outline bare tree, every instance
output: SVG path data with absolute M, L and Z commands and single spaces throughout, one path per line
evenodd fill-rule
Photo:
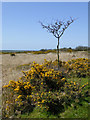
M 58 62 L 58 71 L 59 69 L 59 41 L 64 32 L 69 26 L 69 25 L 75 21 L 75 19 L 72 19 L 70 16 L 70 20 L 66 21 L 67 22 L 62 21 L 58 21 L 58 20 L 53 24 L 44 25 L 40 20 L 40 22 L 41 26 L 46 29 L 48 30 L 48 32 L 53 34 L 58 40 L 57 50 Z

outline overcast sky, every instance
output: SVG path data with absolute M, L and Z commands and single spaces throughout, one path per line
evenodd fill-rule
M 29 50 L 50 49 L 55 49 L 57 45 L 57 39 L 51 34 L 46 31 L 47 30 L 42 29 L 42 26 L 38 23 L 39 20 L 46 24 L 46 23 L 50 23 L 53 22 L 58 19 L 59 20 L 68 20 L 70 16 L 74 18 L 78 18 L 75 22 L 71 24 L 71 26 L 67 29 L 62 37 L 61 36 L 60 43 L 60 48 L 66 47 L 70 47 L 74 48 L 78 46 L 88 46 L 88 2 L 44 2 L 43 3 L 39 2 L 12 2 L 14 3 L 8 2 L 3 2 L 2 5 L 2 49 L 6 49 Z

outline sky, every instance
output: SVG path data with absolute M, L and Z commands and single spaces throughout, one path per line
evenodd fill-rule
M 43 23 L 43 24 L 52 23 L 56 20 L 64 20 L 66 21 L 71 18 L 69 17 L 78 18 L 78 19 L 71 24 L 60 39 L 60 48 L 69 47 L 76 48 L 74 47 L 81 46 L 88 46 L 88 2 L 3 2 L 2 5 L 2 49 L 5 50 L 31 50 L 50 49 L 55 49 L 57 45 L 57 39 L 50 33 L 49 33 L 44 29 L 42 27 L 39 22 L 40 21 L 44 22 Z
M 88 2 L 90 0 L 2 0 L 2 2 L 39 2 L 37 1 L 42 2 Z

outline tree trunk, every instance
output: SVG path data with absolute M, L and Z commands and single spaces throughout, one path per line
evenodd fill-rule
M 59 66 L 60 68 L 59 63 L 59 37 L 58 40 L 57 50 L 58 62 L 58 69 L 59 71 Z

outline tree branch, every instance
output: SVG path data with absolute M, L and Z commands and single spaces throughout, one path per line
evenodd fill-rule
M 65 30 L 69 27 L 69 25 L 75 21 L 75 19 L 72 19 L 70 16 L 70 20 L 66 21 L 68 22 L 61 21 L 57 21 L 53 24 L 44 25 L 40 20 L 39 22 L 43 28 L 47 29 L 48 31 L 49 32 L 53 34 L 56 38 L 60 38 L 63 34 Z

